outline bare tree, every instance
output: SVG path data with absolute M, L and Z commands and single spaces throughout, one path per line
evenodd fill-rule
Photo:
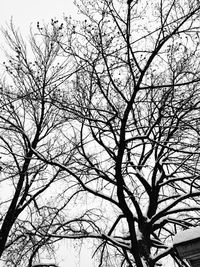
M 172 245 L 173 236 L 179 231 L 199 224 L 200 207 L 199 202 L 199 175 L 200 171 L 199 152 L 199 118 L 200 98 L 199 23 L 200 7 L 198 1 L 165 0 L 149 1 L 136 1 L 106 0 L 92 1 L 80 0 L 78 6 L 84 19 L 79 24 L 66 17 L 66 40 L 58 43 L 64 52 L 74 58 L 76 73 L 63 91 L 65 95 L 54 102 L 54 106 L 65 114 L 70 113 L 73 120 L 70 130 L 71 140 L 75 145 L 76 152 L 71 156 L 69 166 L 66 162 L 69 156 L 67 152 L 53 159 L 52 154 L 44 153 L 33 147 L 34 154 L 45 163 L 59 168 L 68 176 L 73 185 L 71 196 L 77 206 L 77 212 L 72 221 L 65 222 L 53 232 L 45 234 L 50 237 L 77 239 L 92 238 L 96 246 L 95 253 L 99 253 L 100 259 L 96 266 L 159 266 L 162 259 L 167 256 L 171 256 L 178 266 L 188 266 L 178 256 Z
M 4 63 L 5 73 L 0 92 L 1 96 L 0 103 L 0 159 L 1 173 L 0 184 L 1 188 L 0 213 L 0 257 L 6 266 L 27 266 L 28 262 L 30 267 L 33 260 L 43 251 L 52 250 L 54 241 L 44 236 L 36 236 L 37 230 L 44 231 L 53 230 L 63 219 L 62 211 L 67 203 L 63 201 L 63 195 L 59 195 L 60 182 L 63 177 L 62 170 L 58 167 L 51 166 L 36 158 L 33 152 L 34 148 L 41 153 L 46 152 L 49 156 L 52 150 L 56 148 L 55 157 L 62 154 L 63 148 L 73 153 L 72 146 L 68 145 L 66 131 L 64 143 L 62 139 L 63 134 L 60 127 L 64 128 L 64 124 L 69 118 L 64 119 L 63 112 L 57 109 L 53 104 L 60 95 L 59 88 L 64 87 L 73 70 L 69 63 L 69 58 L 63 56 L 58 43 L 62 38 L 62 25 L 58 25 L 57 21 L 52 20 L 51 25 L 41 28 L 38 23 L 36 31 L 31 31 L 30 42 L 26 45 L 20 34 L 11 23 L 10 29 L 4 31 L 8 46 L 6 50 L 9 61 Z
M 199 64 L 199 23 L 200 7 L 198 1 L 167 0 L 143 1 L 100 0 L 96 1 L 80 0 L 78 6 L 84 20 L 78 23 L 67 17 L 63 26 L 52 20 L 51 31 L 46 25 L 42 28 L 38 24 L 38 35 L 31 36 L 32 63 L 26 58 L 30 47 L 26 48 L 18 33 L 13 29 L 13 37 L 6 32 L 7 39 L 16 52 L 6 67 L 12 79 L 12 86 L 2 85 L 0 125 L 1 132 L 2 174 L 1 184 L 11 188 L 10 196 L 2 200 L 1 240 L 2 258 L 13 264 L 19 264 L 21 256 L 26 262 L 25 256 L 31 261 L 44 245 L 50 245 L 61 238 L 81 240 L 92 239 L 94 243 L 94 254 L 100 256 L 96 266 L 159 266 L 163 258 L 170 256 L 178 266 L 188 266 L 179 257 L 172 245 L 173 236 L 180 230 L 199 225 L 200 208 L 199 203 L 199 94 L 200 69 Z M 47 202 L 49 192 L 52 196 L 52 200 Z M 21 251 L 19 259 L 14 256 Z

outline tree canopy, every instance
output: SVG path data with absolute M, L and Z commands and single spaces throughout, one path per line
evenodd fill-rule
M 165 257 L 171 257 L 177 266 L 189 266 L 179 256 L 173 247 L 173 238 L 176 233 L 185 229 L 199 225 L 200 208 L 199 203 L 199 180 L 200 164 L 199 159 L 200 109 L 200 71 L 199 42 L 200 6 L 198 1 L 180 0 L 135 1 L 109 0 L 89 1 L 81 0 L 77 3 L 81 16 L 80 22 L 66 17 L 63 23 L 53 20 L 50 25 L 37 25 L 37 33 L 32 31 L 30 43 L 27 47 L 17 31 L 13 28 L 5 33 L 13 53 L 9 54 L 10 61 L 5 65 L 9 79 L 2 84 L 1 95 L 0 136 L 2 175 L 1 182 L 12 188 L 8 199 L 2 200 L 0 240 L 2 257 L 8 259 L 11 265 L 16 263 L 15 253 L 26 256 L 30 264 L 40 250 L 61 239 L 87 240 L 93 243 L 97 266 L 124 266 L 151 267 L 165 265 Z

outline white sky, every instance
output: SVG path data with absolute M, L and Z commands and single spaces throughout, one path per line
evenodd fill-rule
M 0 24 L 5 26 L 5 21 L 9 22 L 10 18 L 13 16 L 13 22 L 23 30 L 27 30 L 32 22 L 35 23 L 38 21 L 43 21 L 48 22 L 52 18 L 62 18 L 65 14 L 65 16 L 70 15 L 76 15 L 76 9 L 73 3 L 73 0 L 16 0 L 0 0 L 1 5 L 0 14 Z
M 30 26 L 36 26 L 37 21 L 49 23 L 52 18 L 54 18 L 62 20 L 64 16 L 68 16 L 70 15 L 75 18 L 77 18 L 77 12 L 72 0 L 0 0 L 1 7 L 0 10 L 0 27 L 6 27 L 6 22 L 8 25 L 12 16 L 14 25 L 18 28 L 25 37 L 28 36 L 29 32 Z M 70 244 L 66 241 L 64 241 L 61 249 L 59 252 L 59 258 L 58 262 L 60 267 L 85 267 L 85 266 L 89 267 L 93 266 L 91 259 L 91 254 L 88 248 L 83 248 L 80 253 L 80 261 L 78 255 L 78 254 L 72 244 Z M 0 33 L 0 48 L 3 44 L 4 40 Z M 4 61 L 0 58 L 0 64 Z M 48 260 L 45 261 L 48 262 Z

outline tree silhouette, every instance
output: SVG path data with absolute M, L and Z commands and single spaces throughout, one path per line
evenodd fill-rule
M 81 0 L 77 3 L 81 14 L 81 23 L 66 17 L 63 25 L 59 26 L 57 21 L 52 21 L 52 32 L 47 31 L 48 27 L 38 27 L 40 37 L 44 38 L 45 50 L 41 50 L 36 40 L 34 44 L 36 56 L 36 71 L 30 67 L 16 74 L 18 67 L 11 61 L 8 70 L 15 81 L 14 85 L 19 91 L 26 87 L 26 92 L 15 99 L 11 89 L 9 93 L 2 94 L 6 101 L 1 107 L 8 112 L 1 116 L 1 131 L 13 134 L 2 140 L 6 156 L 2 164 L 2 172 L 6 167 L 12 173 L 9 177 L 15 181 L 16 174 L 21 173 L 17 180 L 29 187 L 30 183 L 26 178 L 27 170 L 19 167 L 24 166 L 29 169 L 28 173 L 37 179 L 35 174 L 42 170 L 39 180 L 46 189 L 46 176 L 51 180 L 59 179 L 61 187 L 53 185 L 57 201 L 44 206 L 41 213 L 43 220 L 39 225 L 35 219 L 30 232 L 39 244 L 38 240 L 43 240 L 45 245 L 63 238 L 78 240 L 94 240 L 94 253 L 97 257 L 97 266 L 158 266 L 165 263 L 165 257 L 171 257 L 177 266 L 188 266 L 179 257 L 173 246 L 173 237 L 178 231 L 199 225 L 199 198 L 200 194 L 199 187 L 199 99 L 200 64 L 199 57 L 199 23 L 200 7 L 198 1 L 167 0 L 143 1 L 103 0 L 96 1 Z M 61 67 L 51 68 L 54 57 L 49 56 L 47 61 L 48 50 L 61 57 Z M 35 196 L 32 205 L 37 211 L 41 209 Z M 27 207 L 29 203 L 26 198 L 19 207 Z M 43 73 L 42 78 L 35 76 L 38 70 Z M 20 165 L 15 164 L 20 157 Z M 23 149 L 27 153 L 18 153 Z M 24 124 L 25 119 L 30 122 Z M 30 158 L 33 165 L 29 164 Z M 19 196 L 23 196 L 23 190 Z
M 171 256 L 178 266 L 186 266 L 173 248 L 172 239 L 177 232 L 199 224 L 199 170 L 199 77 L 199 11 L 200 7 L 198 1 L 128 1 L 82 1 L 77 5 L 84 19 L 79 23 L 73 22 L 70 18 L 66 18 L 66 41 L 58 43 L 65 53 L 72 56 L 76 65 L 76 73 L 65 91 L 68 97 L 57 100 L 57 107 L 64 112 L 72 114 L 74 122 L 71 128 L 73 143 L 76 139 L 78 153 L 71 157 L 71 165 L 66 164 L 62 154 L 61 159 L 52 160 L 45 155 L 41 155 L 36 149 L 34 153 L 44 162 L 60 168 L 74 181 L 75 192 L 72 196 L 85 213 L 81 219 L 77 219 L 65 228 L 49 236 L 79 239 L 89 238 L 97 240 L 95 253 L 101 256 L 97 266 L 159 266 L 165 256 Z
M 5 266 L 27 266 L 27 262 L 31 266 L 33 260 L 37 258 L 38 252 L 47 250 L 51 253 L 51 249 L 54 242 L 44 235 L 40 237 L 36 235 L 38 229 L 47 231 L 55 228 L 62 218 L 61 214 L 62 210 L 65 206 L 61 196 L 55 194 L 54 186 L 58 188 L 62 176 L 62 172 L 59 168 L 48 165 L 34 156 L 33 149 L 37 149 L 41 154 L 44 149 L 46 153 L 51 150 L 56 141 L 60 136 L 59 129 L 63 121 L 60 111 L 54 107 L 53 102 L 57 91 L 57 87 L 65 83 L 67 79 L 71 74 L 67 72 L 68 59 L 65 57 L 61 62 L 59 59 L 61 54 L 59 46 L 56 41 L 61 40 L 61 34 L 57 26 L 52 20 L 52 25 L 45 27 L 45 32 L 41 33 L 41 28 L 36 32 L 31 32 L 30 41 L 27 45 L 11 22 L 10 29 L 4 31 L 8 46 L 6 49 L 8 61 L 4 63 L 5 72 L 0 91 L 1 96 L 0 105 L 0 155 L 1 175 L 0 184 L 2 193 L 0 203 L 0 257 Z

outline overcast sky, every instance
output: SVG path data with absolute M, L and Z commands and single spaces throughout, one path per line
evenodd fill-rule
M 73 3 L 73 0 L 16 0 L 4 0 L 1 6 L 0 13 L 0 24 L 5 26 L 5 21 L 9 22 L 12 16 L 15 24 L 21 28 L 27 30 L 31 23 L 35 23 L 38 21 L 44 21 L 48 22 L 52 18 L 61 18 L 65 15 L 76 15 L 76 9 Z
M 19 28 L 22 34 L 27 36 L 31 25 L 32 27 L 36 26 L 37 21 L 44 22 L 50 22 L 51 18 L 61 19 L 65 16 L 77 17 L 77 12 L 72 0 L 5 0 L 1 0 L 0 17 L 0 23 L 1 27 L 5 27 L 10 21 L 12 16 L 14 25 Z M 75 248 L 64 240 L 62 247 L 59 253 L 59 258 L 58 262 L 60 267 L 86 267 L 92 267 L 93 265 L 90 259 L 90 253 L 88 248 L 83 248 L 81 252 L 81 256 L 80 261 L 75 252 Z M 2 46 L 4 41 L 4 40 L 0 33 L 0 42 Z M 4 61 L 0 59 L 1 62 Z

